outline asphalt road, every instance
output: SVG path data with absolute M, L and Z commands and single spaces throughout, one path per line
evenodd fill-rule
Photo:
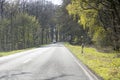
M 61 44 L 53 44 L 39 48 L 27 51 L 19 53 L 5 57 L 1 57 L 0 60 L 0 80 L 98 80 L 97 77 L 90 72 L 70 53 L 70 51 Z

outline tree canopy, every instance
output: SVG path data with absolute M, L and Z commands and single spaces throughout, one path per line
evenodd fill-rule
M 120 20 L 120 1 L 118 0 L 63 0 L 63 4 L 61 5 L 55 5 L 52 3 L 48 1 L 44 0 L 36 0 L 32 1 L 22 0 L 11 1 L 5 0 L 0 0 L 0 50 L 3 51 L 26 48 L 40 45 L 52 42 L 53 40 L 60 41 L 68 41 L 73 44 L 80 44 L 84 43 L 87 45 L 94 45 L 98 47 L 109 47 L 113 49 L 114 50 L 119 51 L 120 49 Z
M 103 46 L 113 46 L 114 50 L 119 50 L 120 46 L 119 43 L 120 45 L 120 35 L 119 37 L 120 31 L 120 10 L 119 12 L 120 6 L 120 1 L 118 0 L 71 0 L 71 2 L 67 7 L 67 9 L 70 15 L 71 15 L 75 18 L 72 19 L 77 19 L 78 23 L 82 25 L 84 29 L 89 29 L 88 32 L 91 37 L 96 44 Z M 112 43 L 114 44 L 111 44 Z

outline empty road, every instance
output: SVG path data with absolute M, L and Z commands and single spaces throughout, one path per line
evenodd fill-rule
M 27 51 L 18 53 L 16 54 L 0 58 L 0 80 L 99 80 L 96 77 L 87 70 L 84 67 L 71 53 L 70 51 L 61 44 L 52 44 L 50 45 Z

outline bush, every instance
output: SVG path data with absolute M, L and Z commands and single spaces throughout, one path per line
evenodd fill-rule
M 110 49 L 106 49 L 106 51 L 113 48 L 110 48 L 112 45 L 111 37 L 110 32 L 111 31 L 105 31 L 102 27 L 98 27 L 96 32 L 95 33 L 93 37 L 93 41 L 96 46 L 100 48 L 102 47 L 103 48 L 110 47 L 108 48 Z

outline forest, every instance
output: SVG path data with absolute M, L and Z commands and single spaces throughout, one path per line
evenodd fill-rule
M 44 44 L 51 43 L 54 39 L 58 42 L 62 42 L 67 41 L 75 45 L 80 45 L 83 43 L 87 46 L 93 46 L 99 49 L 106 51 L 120 51 L 120 1 L 118 0 L 63 0 L 63 1 L 62 5 L 56 5 L 51 2 L 43 0 L 35 0 L 31 1 L 27 0 L 17 0 L 13 1 L 9 0 L 0 0 L 0 51 L 10 51 L 19 49 L 23 49 L 33 47 L 37 47 Z
M 101 47 L 104 48 L 111 48 L 112 50 L 119 51 L 120 49 L 120 1 L 118 0 L 73 0 L 69 3 L 71 4 L 68 4 L 66 9 L 68 10 L 69 15 L 73 16 L 73 20 L 74 18 L 83 28 L 86 32 L 88 36 L 92 42 L 92 44 L 96 45 L 97 48 Z M 88 38 L 83 38 L 86 39 Z
M 24 49 L 27 48 L 40 46 L 40 45 L 48 43 L 52 40 L 53 29 L 56 24 L 55 23 L 55 16 L 57 6 L 54 5 L 50 2 L 43 0 L 30 1 L 26 0 L 18 0 L 14 1 L 4 0 L 0 0 L 0 51 L 8 51 L 20 49 Z

